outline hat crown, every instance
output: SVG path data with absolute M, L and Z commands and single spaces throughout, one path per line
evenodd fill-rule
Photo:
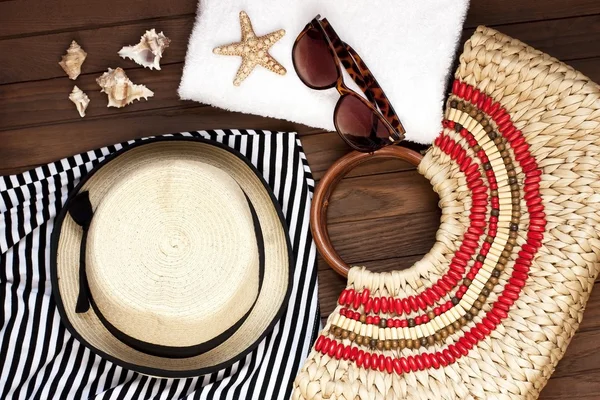
M 87 240 L 86 265 L 88 282 L 94 303 L 111 325 L 128 336 L 144 342 L 164 346 L 193 346 L 207 342 L 230 328 L 250 310 L 258 294 L 259 258 L 253 220 L 246 196 L 235 180 L 225 172 L 213 166 L 192 160 L 152 159 L 122 175 L 97 203 Z
M 275 325 L 284 310 L 290 292 L 292 252 L 283 214 L 272 190 L 247 158 L 227 146 L 200 138 L 170 136 L 146 140 L 120 150 L 93 168 L 69 196 L 54 225 L 52 236 L 51 273 L 56 304 L 67 329 L 93 352 L 123 367 L 155 376 L 175 377 L 196 376 L 221 370 L 248 354 Z M 205 255 L 204 264 L 182 262 L 178 265 L 192 266 L 194 273 L 177 280 L 177 287 L 193 287 L 186 298 L 176 290 L 162 294 L 166 297 L 172 293 L 185 299 L 185 307 L 175 307 L 174 301 L 151 303 L 144 298 L 154 294 L 150 287 L 139 282 L 139 277 L 126 277 L 127 267 L 149 269 L 131 254 L 132 249 L 153 261 L 164 257 L 191 257 L 199 249 L 209 249 L 209 245 L 196 246 L 194 230 L 201 224 L 190 221 L 199 214 L 208 215 L 211 229 L 218 233 L 220 251 L 212 251 L 221 258 L 237 256 L 246 263 L 217 263 Z M 168 207 L 159 209 L 161 215 L 175 215 L 177 222 L 165 236 L 150 222 L 156 221 L 150 205 L 164 207 L 165 200 Z M 90 202 L 92 213 L 77 213 L 79 224 L 72 217 L 72 207 L 82 206 L 75 211 L 87 210 L 77 200 Z M 113 288 L 112 276 L 124 287 L 125 296 Z M 140 232 L 118 232 L 116 228 L 135 226 Z M 92 255 L 101 254 L 109 261 L 95 264 Z M 101 229 L 103 219 L 120 222 Z M 99 266 L 109 265 L 115 273 L 111 276 Z M 149 251 L 139 243 L 156 243 Z M 102 238 L 113 243 L 100 249 Z M 225 329 L 238 315 L 242 315 L 231 328 Z M 136 287 L 143 296 L 136 296 L 130 287 Z M 223 293 L 228 302 L 216 301 Z M 142 242 L 133 235 L 144 233 Z M 151 259 L 145 252 L 161 256 Z M 162 279 L 166 274 L 161 270 L 157 275 Z M 171 196 L 158 195 L 167 190 Z M 210 316 L 206 310 L 218 310 Z M 105 303 L 96 300 L 104 295 Z M 175 213 L 166 213 L 170 209 L 177 209 Z

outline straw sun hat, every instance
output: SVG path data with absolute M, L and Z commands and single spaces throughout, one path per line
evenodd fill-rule
M 58 218 L 53 232 L 51 264 L 54 294 L 61 317 L 71 333 L 94 352 L 124 367 L 151 375 L 171 377 L 182 377 L 208 373 L 231 364 L 252 350 L 277 322 L 288 299 L 291 273 L 291 248 L 281 210 L 270 189 L 252 165 L 241 154 L 220 144 L 196 138 L 165 138 L 150 140 L 118 152 L 93 169 L 72 192 Z

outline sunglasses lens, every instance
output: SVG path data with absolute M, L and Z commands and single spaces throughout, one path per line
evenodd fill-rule
M 312 26 L 296 43 L 294 49 L 294 65 L 298 75 L 306 84 L 315 88 L 320 88 L 330 86 L 336 82 L 338 77 L 338 72 L 335 60 L 321 31 Z
M 370 108 L 357 97 L 350 95 L 344 95 L 339 101 L 334 118 L 338 132 L 349 143 L 357 150 L 365 152 L 371 152 L 379 149 L 390 143 L 389 138 L 391 133 L 387 126 L 383 121 L 381 116 Z

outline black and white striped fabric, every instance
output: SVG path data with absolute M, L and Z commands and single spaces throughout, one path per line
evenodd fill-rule
M 291 383 L 306 357 L 319 326 L 317 291 L 316 251 L 309 228 L 309 211 L 314 183 L 297 134 L 257 131 L 226 131 L 186 132 L 177 135 L 200 136 L 224 143 L 246 155 L 263 175 L 280 203 L 287 222 L 296 263 L 289 305 L 281 320 L 253 352 L 230 367 L 213 374 L 185 379 L 166 379 L 146 376 L 122 368 L 95 355 L 73 338 L 61 323 L 51 292 L 49 271 L 50 241 L 54 218 L 79 180 L 107 155 L 137 141 L 132 141 L 91 151 L 61 160 L 22 174 L 0 177 L 0 295 L 3 305 L 0 310 L 0 399 L 283 399 L 291 397 Z

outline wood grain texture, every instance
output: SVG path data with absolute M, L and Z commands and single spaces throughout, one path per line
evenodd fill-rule
M 578 59 L 600 57 L 600 46 L 590 43 L 600 43 L 600 15 L 587 16 L 526 23 L 520 23 L 500 26 L 495 28 L 507 35 L 518 39 L 539 50 L 547 53 L 563 61 Z M 475 29 L 465 29 L 461 40 L 463 44 L 473 33 Z
M 197 0 L 161 1 L 133 0 L 126 1 L 116 0 L 105 0 L 98 2 L 63 0 L 44 1 L 28 0 L 19 0 L 0 4 L 0 16 L 4 16 L 0 25 L 0 38 L 20 36 L 27 36 L 35 34 L 50 33 L 57 31 L 73 31 L 77 29 L 113 25 L 120 25 L 131 21 L 148 20 L 196 13 Z M 155 22 L 147 21 L 146 26 Z
M 347 263 L 358 265 L 368 260 L 376 260 L 425 254 L 432 246 L 439 223 L 440 217 L 440 210 L 436 211 L 409 213 L 391 217 L 366 219 L 366 220 L 334 224 L 328 226 L 329 231 L 333 245 L 340 255 Z M 410 211 L 406 209 L 402 212 Z
M 110 67 L 121 65 L 125 68 L 139 68 L 130 60 L 122 60 L 117 53 L 122 46 L 137 43 L 140 37 L 148 27 L 148 22 L 133 22 L 110 27 L 78 30 L 31 37 L 22 37 L 0 40 L 0 54 L 13 54 L 5 59 L 0 67 L 0 84 L 53 78 L 66 76 L 57 63 L 73 38 L 85 49 L 88 55 L 82 69 L 82 73 L 100 73 Z M 590 42 L 597 41 L 600 36 L 600 15 L 589 16 L 531 23 L 520 23 L 496 27 L 503 32 L 517 38 L 543 51 L 547 51 L 565 61 L 600 56 L 600 46 L 590 46 Z M 191 15 L 153 21 L 151 26 L 164 33 L 173 40 L 162 61 L 163 65 L 183 62 L 188 38 L 195 18 Z M 463 42 L 471 35 L 474 29 L 465 29 L 463 36 Z M 13 49 L 23 49 L 17 53 Z
M 303 126 L 295 126 L 302 137 L 302 141 L 313 175 L 317 181 L 331 164 L 340 156 L 348 152 L 348 148 L 335 132 L 322 132 L 321 130 Z M 403 171 L 415 170 L 414 166 L 398 160 L 374 160 L 360 166 L 347 175 L 348 177 L 367 176 Z M 43 163 L 44 156 L 37 157 L 35 152 L 27 153 L 32 162 L 28 164 L 20 163 L 17 157 L 11 158 L 9 153 L 23 147 L 15 139 L 12 143 L 7 139 L 5 144 L 18 147 L 14 150 L 6 150 L 6 158 L 0 160 L 0 165 L 4 165 L 0 170 L 0 175 L 7 175 L 21 172 L 35 167 Z M 198 111 L 205 106 L 195 104 L 190 106 L 191 112 Z M 261 118 L 254 120 L 265 124 L 265 120 Z M 11 166 L 7 163 L 11 161 L 19 166 Z M 285 123 L 279 121 L 282 125 L 278 125 L 282 130 Z M 3 149 L 0 145 L 0 157 L 2 157 Z M 144 117 L 138 115 L 134 122 Z M 190 124 L 192 125 L 195 117 L 191 117 Z M 59 124 L 63 127 L 71 125 Z M 329 151 L 322 151 L 325 147 Z M 2 132 L 0 132 L 0 138 L 2 138 Z
M 125 109 L 117 115 L 113 115 L 109 119 L 89 117 L 75 122 L 0 131 L 0 167 L 6 169 L 23 165 L 36 165 L 106 145 L 131 139 L 162 133 L 169 133 L 202 129 L 215 129 L 238 128 L 276 130 L 307 132 L 320 132 L 320 130 L 289 122 L 245 114 L 228 112 L 224 110 L 190 103 L 186 106 L 182 105 L 175 107 L 156 110 L 132 111 Z
M 593 82 L 600 82 L 600 57 L 593 58 L 576 60 L 569 61 L 569 65 L 578 70 L 590 78 Z
M 472 0 L 470 7 L 465 23 L 465 27 L 475 27 L 478 25 L 486 25 L 491 26 L 522 22 L 528 22 L 551 19 L 560 19 L 577 16 L 596 14 L 600 13 L 600 3 L 596 0 L 546 0 L 506 1 Z
M 77 122 L 81 119 L 73 103 L 67 99 L 75 84 L 90 97 L 90 103 L 86 111 L 85 119 L 96 118 L 104 116 L 115 116 L 136 111 L 195 105 L 196 103 L 179 100 L 177 92 L 183 64 L 180 63 L 164 66 L 160 72 L 142 68 L 127 70 L 128 77 L 135 83 L 142 83 L 155 93 L 147 100 L 136 101 L 122 109 L 111 107 L 107 107 L 108 101 L 107 95 L 101 92 L 96 80 L 102 73 L 80 75 L 76 81 L 72 81 L 66 76 L 58 78 L 14 84 L 0 85 L 0 130 L 5 130 L 23 127 L 44 125 L 56 123 Z
M 598 400 L 600 397 L 600 367 L 598 364 L 595 369 L 583 373 L 562 377 L 551 378 L 541 394 L 540 399 L 543 400 Z
M 328 221 L 330 225 L 345 222 L 353 222 L 383 218 L 401 215 L 406 215 L 407 211 L 411 213 L 418 213 L 438 211 L 437 203 L 439 199 L 433 190 L 429 181 L 416 171 L 416 170 L 348 178 L 340 183 L 331 197 L 328 209 Z
M 564 359 L 560 362 L 555 371 L 553 376 L 556 378 L 578 374 L 582 374 L 598 368 L 598 358 L 600 358 L 600 348 L 598 344 L 600 340 L 600 331 L 597 330 L 593 331 L 580 332 L 574 336 L 568 348 Z
M 124 2 L 116 0 L 105 0 L 101 3 L 77 2 L 66 0 L 57 0 L 50 2 L 40 2 L 33 0 L 4 1 L 0 6 L 0 14 L 12 18 L 5 18 L 0 25 L 0 38 L 6 37 L 30 35 L 62 30 L 70 30 L 91 26 L 116 25 L 132 21 L 192 14 L 196 11 L 197 2 L 193 0 L 186 0 L 174 2 L 152 2 L 150 7 L 147 1 L 135 0 Z M 494 1 L 484 0 L 472 1 L 465 23 L 468 28 L 481 24 L 494 25 L 578 16 L 600 13 L 600 3 L 595 0 L 531 0 L 527 1 L 515 0 Z
M 176 93 L 198 0 L 167 2 L 133 0 L 126 2 L 114 0 L 92 1 L 56 0 L 49 2 L 34 0 L 0 0 L 0 175 L 11 174 L 76 153 L 109 144 L 147 135 L 198 129 L 227 128 L 256 128 L 299 131 L 315 180 L 319 180 L 334 161 L 349 151 L 337 134 L 284 121 L 228 112 L 195 103 L 179 101 Z M 377 271 L 409 268 L 433 246 L 440 216 L 436 196 L 427 182 L 416 173 L 414 167 L 396 160 L 369 162 L 352 171 L 339 185 L 329 210 L 330 232 L 335 246 L 347 261 Z M 596 81 L 600 81 L 600 0 L 472 0 L 466 20 L 463 43 L 479 24 L 489 25 L 565 61 Z M 542 394 L 542 399 L 600 399 L 600 356 L 597 344 L 600 339 L 600 288 L 592 293 L 580 329 Z M 94 80 L 109 67 L 122 66 L 134 82 L 146 84 L 156 95 L 148 101 L 137 102 L 124 109 L 107 108 L 106 96 L 100 93 Z M 122 60 L 117 53 L 122 46 L 136 43 L 145 30 L 153 27 L 166 33 L 173 40 L 162 61 L 163 71 L 144 70 L 129 60 Z M 319 295 L 323 319 L 329 315 L 346 283 L 319 258 Z M 57 63 L 72 39 L 77 40 L 89 54 L 77 82 L 70 81 Z M 86 119 L 81 119 L 67 97 L 74 84 L 86 91 L 92 100 Z
M 192 30 L 194 17 L 191 15 L 182 17 L 145 22 L 136 22 L 101 28 L 79 30 L 29 37 L 22 37 L 4 40 L 0 40 L 0 54 L 12 54 L 11 57 L 3 57 L 3 62 L 0 68 L 0 84 L 64 77 L 67 76 L 58 64 L 72 40 L 76 40 L 88 54 L 86 59 L 82 66 L 82 74 L 93 74 L 98 75 L 109 67 L 121 66 L 128 71 L 135 68 L 142 68 L 130 60 L 122 59 L 117 53 L 123 46 L 137 43 L 144 32 L 151 27 L 164 32 L 172 41 L 170 46 L 166 49 L 160 65 L 179 63 L 184 61 L 188 38 Z M 162 75 L 160 71 L 155 71 L 146 70 L 156 75 Z M 17 53 L 14 49 L 21 49 Z

